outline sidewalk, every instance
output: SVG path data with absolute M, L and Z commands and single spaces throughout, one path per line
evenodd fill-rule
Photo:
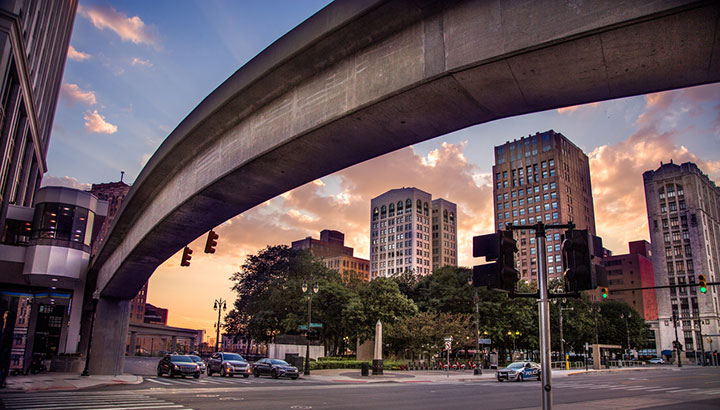
M 28 392 L 37 391 L 74 390 L 107 385 L 126 384 L 140 384 L 144 379 L 140 376 L 126 374 L 115 376 L 89 376 L 85 377 L 81 376 L 77 373 L 60 373 L 50 372 L 36 375 L 20 376 L 11 376 L 6 379 L 7 387 L 0 390 L 0 392 L 14 392 L 21 391 Z

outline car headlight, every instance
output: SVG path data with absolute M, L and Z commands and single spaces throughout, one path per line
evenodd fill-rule
M 175 370 L 178 370 L 179 368 L 180 367 L 176 364 L 173 365 Z

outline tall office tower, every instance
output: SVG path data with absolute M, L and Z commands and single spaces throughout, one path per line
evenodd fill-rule
M 607 271 L 609 292 L 608 300 L 615 300 L 625 302 L 638 312 L 646 321 L 658 320 L 656 291 L 652 289 L 637 291 L 625 291 L 620 289 L 626 288 L 653 287 L 655 282 L 655 277 L 651 257 L 651 250 L 650 245 L 646 240 L 629 242 L 629 254 L 607 256 L 602 258 L 601 263 Z M 600 288 L 587 293 L 592 301 L 602 301 Z
M 578 229 L 587 229 L 595 235 L 594 213 L 588 156 L 562 134 L 549 130 L 495 147 L 494 183 L 493 192 L 495 215 L 495 225 L 498 230 L 505 229 L 505 224 L 530 225 L 541 221 L 547 224 L 563 224 L 573 221 Z M 537 281 L 537 261 L 535 236 L 528 231 L 515 232 L 519 250 L 515 261 L 522 280 Z M 550 278 L 562 277 L 561 231 L 555 230 L 547 233 L 547 267 Z
M 0 3 L 0 81 L 0 238 L 4 233 L 9 205 L 31 207 L 43 175 L 47 171 L 46 158 L 50 135 L 77 6 L 77 0 L 57 1 L 6 0 Z
M 672 162 L 662 165 L 656 170 L 646 171 L 643 176 L 656 285 L 688 284 L 697 283 L 698 275 L 704 274 L 709 282 L 720 281 L 719 263 L 720 259 L 720 189 L 693 163 L 688 162 L 678 165 Z M 717 286 L 708 286 L 707 294 L 701 294 L 694 285 L 688 288 L 666 289 L 658 290 L 658 321 L 651 324 L 661 349 L 671 351 L 676 329 L 672 319 L 674 314 L 678 315 L 677 328 L 679 339 L 686 351 L 701 350 L 700 341 L 704 343 L 703 347 L 707 352 L 711 345 L 700 337 L 700 326 L 703 334 L 720 334 L 720 311 Z
M 457 266 L 457 225 L 456 220 L 457 210 L 457 206 L 453 203 L 440 198 L 432 201 L 432 263 L 433 269 L 448 265 L 453 266 Z
M 402 188 L 391 190 L 371 200 L 371 217 L 370 278 L 374 279 L 380 276 L 389 276 L 406 271 L 411 271 L 417 274 L 426 275 L 431 273 L 431 253 L 434 249 L 430 246 L 433 232 L 431 222 L 431 209 L 436 209 L 431 194 L 415 188 Z M 454 262 L 443 263 L 440 259 L 439 266 L 456 264 L 457 237 L 456 233 L 457 219 L 455 211 L 457 205 L 444 200 L 437 200 L 438 212 L 448 211 L 448 223 L 440 217 L 438 221 L 438 240 L 443 239 L 444 226 L 448 227 L 447 245 L 438 242 L 438 256 L 443 255 L 444 250 L 453 251 Z M 452 225 L 452 240 L 449 229 Z M 450 214 L 454 219 L 450 223 Z

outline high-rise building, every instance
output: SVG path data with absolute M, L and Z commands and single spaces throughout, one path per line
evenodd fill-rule
M 26 0 L 7 0 L 0 3 L 0 72 L 3 76 L 0 80 L 0 238 L 4 234 L 9 204 L 32 208 L 35 194 L 40 185 L 43 174 L 47 171 L 46 158 L 53 121 L 78 1 L 43 2 Z
M 600 262 L 606 269 L 608 280 L 609 300 L 623 301 L 637 311 L 646 321 L 657 320 L 658 316 L 656 291 L 652 289 L 647 290 L 625 291 L 618 289 L 629 288 L 653 287 L 655 282 L 654 272 L 651 257 L 651 250 L 650 245 L 646 240 L 629 242 L 629 254 L 605 256 Z M 593 301 L 601 301 L 600 290 L 596 289 L 588 293 Z
M 433 269 L 448 265 L 453 266 L 457 266 L 457 226 L 456 222 L 457 208 L 456 204 L 441 198 L 432 201 L 432 265 Z
M 457 217 L 455 204 L 442 199 L 433 201 L 431 194 L 415 188 L 392 189 L 371 200 L 370 275 L 371 280 L 380 276 L 388 276 L 406 271 L 410 271 L 423 275 L 431 274 L 433 268 L 448 265 L 457 266 Z M 431 260 L 431 253 L 438 256 L 437 264 Z M 430 239 L 438 238 L 437 247 Z M 444 219 L 447 211 L 447 221 Z M 433 220 L 437 214 L 437 221 Z
M 498 230 L 505 229 L 506 222 L 518 225 L 531 225 L 541 221 L 547 224 L 575 223 L 577 229 L 587 229 L 595 235 L 594 213 L 588 156 L 562 134 L 550 130 L 509 142 L 495 147 L 494 183 L 493 187 L 495 225 Z M 517 231 L 515 235 L 519 250 L 515 261 L 522 280 L 537 281 L 537 261 L 535 236 L 528 231 Z M 561 231 L 549 231 L 547 235 L 547 270 L 550 278 L 562 277 Z
M 720 280 L 718 268 L 720 260 L 720 189 L 694 163 L 688 162 L 678 165 L 671 162 L 654 170 L 646 171 L 643 176 L 656 285 L 690 284 L 697 283 L 699 274 L 704 274 L 709 282 Z M 686 351 L 701 350 L 700 342 L 706 351 L 711 347 L 700 335 L 700 326 L 703 334 L 718 334 L 720 330 L 720 309 L 718 297 L 719 291 L 716 286 L 708 286 L 707 294 L 701 294 L 696 286 L 658 290 L 658 321 L 650 324 L 655 331 L 659 350 L 671 350 L 675 335 L 673 314 L 677 315 L 677 328 L 679 339 Z
M 345 281 L 349 280 L 352 272 L 359 278 L 363 280 L 369 280 L 369 260 L 353 256 L 354 249 L 344 245 L 344 233 L 332 230 L 323 230 L 320 234 L 320 240 L 314 239 L 310 237 L 292 242 L 291 247 L 294 249 L 308 249 L 314 256 L 322 258 L 324 265 L 339 272 Z

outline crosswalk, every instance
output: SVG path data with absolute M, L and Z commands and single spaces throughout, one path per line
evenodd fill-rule
M 39 410 L 87 410 L 91 409 L 112 410 L 168 409 L 179 409 L 192 410 L 182 405 L 173 403 L 165 400 L 131 392 L 116 394 L 93 392 L 89 393 L 81 392 L 63 393 L 55 392 L 50 393 L 16 394 L 0 396 L 0 402 L 6 409 Z
M 275 380 L 263 378 L 254 378 L 250 379 L 242 378 L 203 377 L 197 379 L 187 378 L 189 379 L 158 377 L 145 377 L 144 381 L 160 386 L 178 386 L 203 385 L 208 386 L 212 385 L 223 386 L 233 385 L 264 384 L 270 382 L 274 384 L 281 383 L 288 383 L 297 384 L 298 380 Z
M 600 390 L 631 391 L 636 392 L 641 392 L 643 391 L 655 393 L 681 393 L 690 392 L 700 394 L 704 394 L 712 396 L 716 396 L 720 395 L 720 389 L 716 388 L 705 389 L 693 388 L 671 387 L 664 387 L 649 385 L 630 385 L 608 384 L 584 383 L 555 383 L 552 388 L 569 389 Z

